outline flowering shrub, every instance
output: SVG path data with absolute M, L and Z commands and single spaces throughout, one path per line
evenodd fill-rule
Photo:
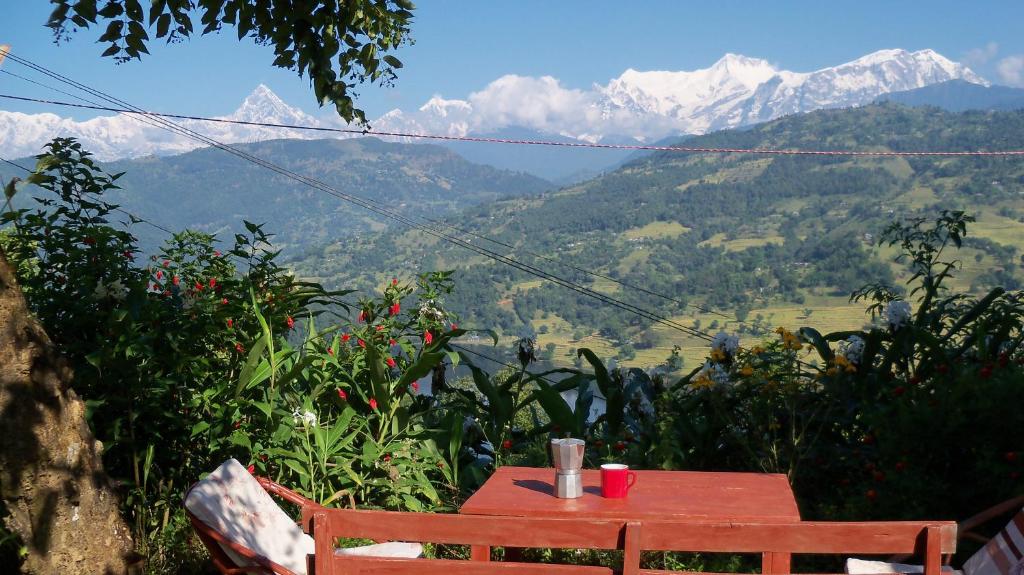
M 946 259 L 945 252 L 960 245 L 971 219 L 960 212 L 944 212 L 933 224 L 921 219 L 889 226 L 881 240 L 899 247 L 913 274 L 908 286 L 909 302 L 895 289 L 875 284 L 856 291 L 851 299 L 871 301 L 869 311 L 877 320 L 871 330 L 822 334 L 810 327 L 794 332 L 779 327 L 777 339 L 744 349 L 723 333 L 714 338 L 708 360 L 657 402 L 661 422 L 656 464 L 703 469 L 755 469 L 788 474 L 803 502 L 806 517 L 960 518 L 1019 492 L 1024 438 L 1018 431 L 1024 424 L 1018 400 L 1024 393 L 1024 329 L 1024 294 L 997 288 L 980 298 L 949 292 L 945 284 L 958 267 L 958 261 Z
M 353 304 L 340 299 L 349 292 L 328 292 L 316 284 L 299 281 L 276 263 L 270 235 L 250 222 L 227 251 L 217 250 L 214 236 L 190 231 L 175 234 L 155 255 L 143 257 L 131 232 L 109 225 L 118 208 L 102 200 L 103 193 L 116 187 L 117 176 L 105 174 L 75 140 L 52 141 L 28 182 L 44 190 L 39 209 L 4 212 L 0 223 L 10 224 L 2 239 L 34 313 L 75 368 L 74 387 L 87 403 L 89 424 L 103 445 L 106 470 L 122 484 L 141 552 L 148 556 L 150 570 L 175 569 L 184 559 L 169 554 L 181 550 L 188 526 L 181 513 L 180 499 L 189 485 L 229 456 L 248 463 L 253 472 L 269 475 L 324 503 L 369 505 L 415 510 L 445 506 L 452 496 L 438 487 L 457 484 L 457 470 L 448 462 L 451 424 L 439 433 L 439 425 L 455 418 L 419 392 L 419 380 L 448 357 L 447 340 L 462 333 L 439 302 L 450 281 L 443 273 L 422 277 L 414 287 L 391 281 L 381 297 Z M 349 324 L 329 315 L 327 311 L 359 310 L 360 321 Z

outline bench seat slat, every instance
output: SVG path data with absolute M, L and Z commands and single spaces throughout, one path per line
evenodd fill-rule
M 613 571 L 608 567 L 550 564 L 503 562 L 482 562 L 429 559 L 409 559 L 358 557 L 336 557 L 333 562 L 335 575 L 520 575 L 614 575 Z
M 710 523 L 660 522 L 644 521 L 641 533 L 641 548 L 645 550 L 699 551 L 710 552 L 776 552 L 800 554 L 884 554 L 913 553 L 923 548 L 926 527 L 939 526 L 938 542 L 941 554 L 952 554 L 956 547 L 956 524 L 952 522 L 807 522 L 784 524 L 731 523 Z
M 624 522 L 608 520 L 584 520 L 527 518 L 395 512 L 327 509 L 328 531 L 334 536 L 380 540 L 397 540 L 435 543 L 538 548 L 620 549 Z

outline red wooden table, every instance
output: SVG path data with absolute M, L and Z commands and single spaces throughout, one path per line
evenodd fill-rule
M 559 499 L 553 495 L 554 470 L 550 468 L 529 468 L 505 466 L 498 469 L 477 492 L 464 503 L 460 510 L 461 514 L 559 518 L 615 519 L 624 521 L 663 520 L 706 522 L 784 523 L 800 521 L 799 511 L 791 488 L 785 476 L 780 474 L 736 473 L 638 470 L 636 483 L 625 499 L 607 499 L 600 496 L 600 470 L 583 470 L 584 495 L 576 499 Z M 763 556 L 763 573 L 783 573 L 789 570 L 790 554 L 765 552 Z M 488 560 L 490 551 L 487 547 L 473 547 L 473 559 Z

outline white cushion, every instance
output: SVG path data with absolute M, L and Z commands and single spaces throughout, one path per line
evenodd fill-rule
M 273 500 L 254 477 L 236 459 L 229 459 L 204 479 L 197 483 L 186 497 L 185 506 L 198 519 L 232 541 L 300 575 L 307 575 L 306 556 L 314 553 L 314 540 L 303 532 L 298 526 Z M 355 554 L 415 558 L 422 554 L 422 546 L 416 543 L 399 543 L 395 542 L 342 550 L 347 554 Z M 224 552 L 240 567 L 253 564 L 225 547 Z
M 384 543 L 348 548 L 340 548 L 335 551 L 335 555 L 368 556 L 402 558 L 415 558 L 420 556 L 424 550 L 420 543 L 398 542 L 386 542 Z
M 906 564 L 848 558 L 845 567 L 845 573 L 855 575 L 887 574 L 894 573 L 923 573 L 923 566 Z M 949 566 L 942 566 L 942 572 L 958 575 L 963 575 L 959 570 L 955 570 Z

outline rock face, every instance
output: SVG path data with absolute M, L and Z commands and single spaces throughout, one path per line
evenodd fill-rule
M 4 519 L 7 528 L 20 535 L 29 552 L 21 572 L 36 574 L 125 574 L 131 561 L 133 545 L 128 528 L 120 513 L 118 500 L 102 467 L 100 456 L 101 448 L 85 422 L 85 405 L 70 388 L 72 372 L 29 311 L 4 254 L 0 250 L 0 439 L 0 496 L 9 513 Z M 8 574 L 9 565 L 2 565 L 0 571 Z

